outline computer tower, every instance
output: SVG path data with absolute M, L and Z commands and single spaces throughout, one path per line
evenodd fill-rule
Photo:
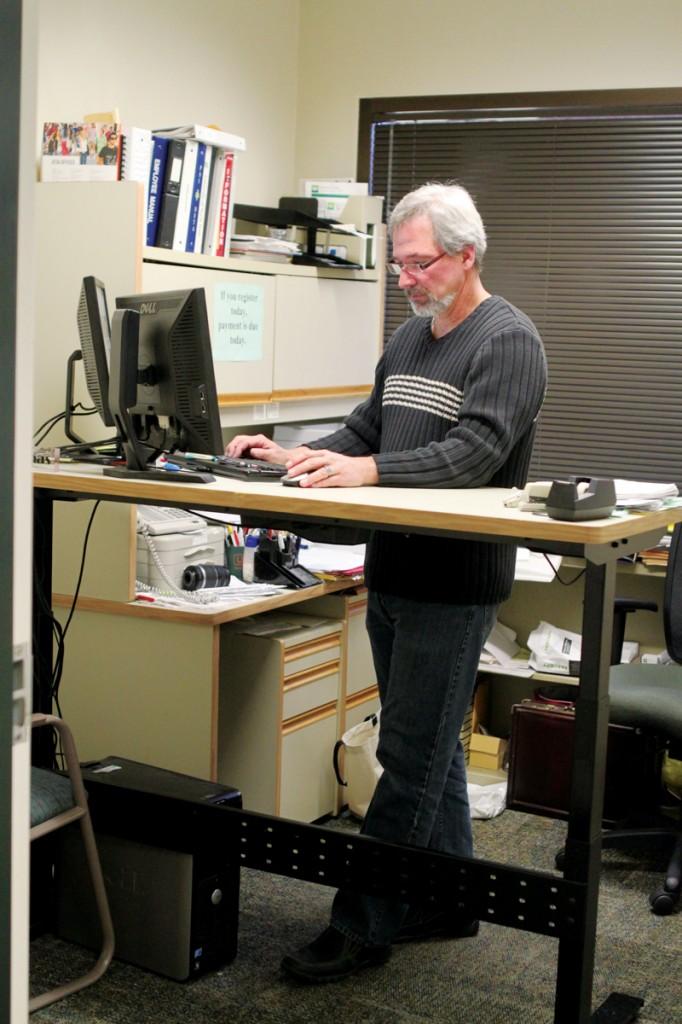
M 241 794 L 236 789 L 121 758 L 111 756 L 82 769 L 115 929 L 115 957 L 182 982 L 228 963 L 236 955 L 239 903 L 239 864 L 229 857 L 225 836 L 232 824 L 223 808 L 241 809 Z M 63 831 L 55 864 L 56 932 L 62 938 L 96 948 L 99 941 L 94 905 L 79 837 L 69 829 Z

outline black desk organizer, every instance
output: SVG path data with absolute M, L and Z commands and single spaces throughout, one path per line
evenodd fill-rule
M 353 270 L 364 270 L 361 264 L 328 254 L 320 254 L 316 252 L 317 231 L 333 231 L 340 226 L 338 221 L 319 218 L 311 212 L 317 205 L 317 200 L 296 197 L 283 202 L 297 204 L 293 206 L 265 207 L 246 204 L 235 204 L 233 210 L 234 219 L 279 228 L 298 227 L 306 230 L 306 247 L 304 252 L 293 256 L 291 262 L 295 265 L 306 265 Z

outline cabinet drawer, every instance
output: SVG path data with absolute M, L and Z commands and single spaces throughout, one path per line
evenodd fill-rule
M 299 644 L 285 647 L 283 654 L 283 674 L 286 681 L 293 676 L 332 661 L 339 661 L 341 657 L 341 635 L 339 631 L 312 639 Z
M 278 813 L 283 817 L 303 821 L 313 821 L 335 810 L 336 783 L 332 763 L 332 752 L 337 736 L 337 723 L 336 706 L 332 705 L 285 727 L 282 739 L 280 795 Z
M 353 698 L 347 700 L 346 705 L 344 730 L 347 730 L 360 722 L 369 715 L 378 711 L 380 707 L 380 702 L 378 688 L 375 686 L 355 694 Z
M 338 700 L 340 689 L 340 665 L 338 660 L 312 669 L 289 678 L 284 685 L 282 718 L 285 722 L 291 718 Z

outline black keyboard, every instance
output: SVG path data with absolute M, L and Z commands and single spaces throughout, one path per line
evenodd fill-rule
M 258 481 L 276 480 L 285 475 L 287 471 L 286 467 L 282 465 L 269 463 L 255 459 L 230 457 L 226 455 L 213 457 L 209 456 L 203 457 L 196 455 L 186 455 L 179 453 L 174 453 L 168 456 L 168 462 L 174 462 L 184 468 L 194 469 L 209 472 L 219 476 Z

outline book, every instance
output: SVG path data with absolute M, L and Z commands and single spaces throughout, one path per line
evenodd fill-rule
M 209 191 L 213 167 L 213 162 L 215 151 L 214 147 L 206 145 L 206 149 L 198 211 L 197 220 L 196 232 L 192 251 L 201 253 L 203 250 L 203 245 L 205 234 L 207 206 L 208 206 Z
M 216 150 L 213 163 L 213 167 L 209 191 L 205 222 L 205 229 L 203 247 L 204 254 L 215 255 L 215 243 L 217 235 L 218 213 L 223 187 L 225 171 L 225 165 L 229 150 Z
M 132 127 L 123 129 L 121 135 L 120 179 L 138 181 L 144 184 L 145 192 L 144 196 L 145 210 L 147 210 L 151 162 L 153 146 L 152 135 L 150 129 Z
M 234 202 L 234 183 L 235 161 L 234 154 L 229 154 L 225 163 L 225 172 L 222 190 L 217 215 L 218 220 L 215 252 L 216 256 L 225 256 L 229 254 L 229 244 L 231 229 L 232 213 Z
M 154 134 L 162 135 L 172 138 L 198 141 L 219 148 L 228 149 L 234 151 L 244 151 L 247 143 L 243 137 L 223 131 L 215 127 L 195 124 L 191 125 L 167 128 L 154 130 Z
M 157 235 L 155 246 L 172 250 L 178 206 L 178 194 L 168 192 L 163 195 L 160 211 Z
M 171 140 L 168 146 L 157 234 L 155 244 L 159 247 L 172 249 L 173 243 L 178 206 L 179 195 L 185 151 L 185 142 L 180 140 Z
M 193 184 L 191 191 L 188 224 L 185 245 L 185 251 L 191 252 L 195 251 L 195 243 L 197 235 L 199 207 L 202 191 L 203 180 L 205 169 L 207 147 L 205 143 L 197 143 L 197 153 Z
M 156 245 L 160 211 L 162 202 L 165 171 L 169 146 L 170 142 L 167 138 L 152 136 L 153 147 L 149 179 L 146 224 L 146 245 L 151 246 Z
M 234 192 L 233 186 L 235 155 L 231 150 L 217 150 L 214 159 L 214 169 L 207 209 L 205 234 L 203 252 L 208 255 L 223 256 L 229 249 L 229 226 L 231 221 Z
M 179 193 L 172 249 L 185 252 L 188 233 L 193 190 L 198 156 L 199 144 L 196 140 L 190 139 L 185 142 L 185 147 Z
M 74 181 L 116 181 L 119 176 L 120 142 L 120 126 L 114 122 L 45 122 L 43 128 L 41 158 L 41 182 Z
M 231 227 L 232 212 L 234 201 L 234 169 L 235 163 L 234 154 L 229 153 L 225 163 L 225 172 L 222 191 L 218 211 L 218 228 L 215 255 L 221 257 L 229 254 L 229 243 Z

